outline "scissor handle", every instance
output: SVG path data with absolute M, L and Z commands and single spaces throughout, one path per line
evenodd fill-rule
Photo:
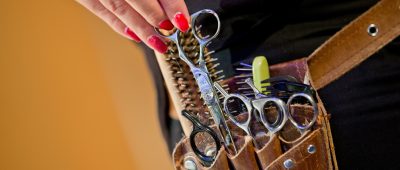
M 288 117 L 291 122 L 299 129 L 304 131 L 310 129 L 316 121 L 319 112 L 317 104 L 313 98 L 313 97 L 308 94 L 304 93 L 295 93 L 288 99 L 287 103 L 288 113 Z M 311 103 L 313 110 L 313 115 L 312 119 L 308 124 L 304 126 L 299 123 L 295 120 L 290 112 L 290 110 L 289 108 L 295 98 L 299 98 L 297 97 L 302 97 L 306 99 Z
M 250 125 L 249 125 L 251 121 L 253 110 L 253 108 L 251 104 L 251 100 L 246 97 L 242 95 L 233 93 L 234 94 L 229 94 L 225 99 L 224 97 L 223 105 L 225 113 L 227 114 L 229 119 L 237 126 L 239 127 L 247 133 L 247 135 L 252 136 L 253 136 L 250 129 Z M 240 100 L 245 105 L 247 112 L 248 116 L 246 120 L 241 122 L 235 119 L 235 115 L 233 115 L 229 109 L 228 103 L 229 101 L 229 99 L 234 99 L 232 98 L 236 98 Z
M 258 111 L 260 119 L 263 124 L 271 133 L 275 133 L 283 128 L 287 120 L 287 107 L 285 103 L 280 99 L 275 97 L 265 97 L 267 98 L 256 99 L 258 100 L 253 100 L 253 105 L 256 109 Z M 272 103 L 277 106 L 278 112 L 277 119 L 274 123 L 270 123 L 265 115 L 264 106 L 268 103 Z
M 246 96 L 234 93 L 229 94 L 218 82 L 214 82 L 214 87 L 222 94 L 224 98 L 223 105 L 225 113 L 227 114 L 229 119 L 237 126 L 243 130 L 249 135 L 252 136 L 251 132 L 249 128 L 249 125 L 251 121 L 251 115 L 253 111 L 253 108 L 251 104 L 251 100 L 246 97 Z M 240 122 L 235 119 L 235 115 L 233 115 L 229 109 L 228 105 L 229 99 L 234 99 L 232 98 L 236 98 L 238 99 L 243 103 L 244 103 L 248 113 L 248 117 L 246 121 L 242 123 L 243 122 Z
M 221 23 L 218 15 L 215 11 L 208 9 L 203 9 L 191 15 L 191 20 L 192 32 L 196 39 L 199 41 L 200 45 L 206 46 L 207 44 L 219 34 L 220 30 Z M 214 16 L 217 21 L 217 28 L 214 34 L 210 36 L 202 37 L 198 35 L 198 28 L 196 25 L 197 18 L 201 15 L 203 15 L 204 14 L 210 14 Z
M 192 149 L 197 157 L 201 160 L 204 165 L 209 166 L 214 162 L 215 158 L 215 156 L 208 156 L 206 155 L 198 149 L 197 144 L 196 146 L 195 138 L 198 133 L 208 133 L 213 139 L 216 144 L 216 150 L 217 152 L 220 150 L 221 144 L 219 139 L 216 133 L 211 128 L 200 123 L 195 117 L 191 116 L 187 110 L 183 110 L 182 113 L 182 115 L 186 117 L 189 121 L 191 121 L 193 125 L 193 129 L 189 137 L 190 141 L 190 146 L 191 144 Z

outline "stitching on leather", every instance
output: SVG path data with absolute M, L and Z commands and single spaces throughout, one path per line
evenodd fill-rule
M 382 3 L 377 2 L 379 3 L 375 6 L 376 8 L 371 9 L 371 10 L 350 23 L 350 24 L 346 26 L 340 31 L 330 39 L 326 42 L 318 49 L 311 55 L 310 61 L 309 64 L 311 69 L 314 65 L 319 65 L 319 64 L 324 57 L 316 57 L 319 56 L 326 56 L 323 54 L 319 55 L 320 53 L 320 51 L 322 51 L 328 48 L 328 49 L 325 54 L 329 52 L 331 46 L 336 46 L 342 40 L 338 40 L 334 37 L 342 36 L 340 35 L 347 33 L 349 29 L 347 28 L 352 27 L 358 23 L 359 19 L 360 20 L 366 16 L 373 11 L 375 11 L 372 9 L 376 9 L 380 8 Z M 314 79 L 313 78 L 314 82 L 318 82 L 319 81 Z M 319 77 L 318 79 L 320 79 Z
M 302 156 L 300 157 L 303 158 L 299 160 L 295 160 L 295 162 L 306 162 L 304 161 L 313 155 L 313 154 L 306 153 L 305 157 L 304 154 L 301 150 L 300 152 Z M 314 145 L 317 146 L 324 146 L 323 142 L 320 141 L 322 140 L 316 139 Z M 308 140 L 306 145 L 303 146 L 307 146 L 305 147 L 300 148 L 298 149 L 304 150 L 308 148 L 306 148 L 308 145 L 312 144 L 312 140 L 309 141 Z M 322 134 L 319 135 L 324 135 L 321 132 L 317 132 Z M 324 153 L 323 153 L 320 155 L 324 155 Z M 320 149 L 322 148 L 320 147 L 319 147 Z M 322 152 L 321 150 L 320 152 Z
M 364 49 L 366 47 L 373 46 L 367 42 L 366 44 L 361 46 L 363 47 L 358 50 L 353 52 L 353 55 L 347 60 L 343 59 L 343 60 L 339 65 L 346 63 L 344 66 L 338 66 L 331 69 L 325 69 L 328 70 L 325 74 L 324 72 L 320 77 L 313 78 L 316 86 L 319 88 L 324 86 L 346 72 L 350 69 L 355 65 L 359 64 L 362 61 L 370 55 L 363 56 L 365 55 L 356 55 L 359 54 L 370 54 L 383 46 L 382 44 L 386 44 L 390 40 L 391 40 L 390 36 L 384 36 L 388 34 L 390 35 L 390 31 L 394 29 L 390 29 L 387 31 L 377 39 L 373 39 L 369 42 L 377 42 L 372 45 L 379 44 L 366 52 Z M 339 39 L 331 39 L 326 42 L 309 57 L 308 61 L 309 66 L 312 67 L 316 65 L 320 65 L 324 56 L 329 56 L 330 52 L 332 49 L 331 47 L 337 46 L 339 43 L 343 42 L 349 38 L 343 37 L 346 39 L 337 40 Z M 358 21 L 371 17 L 371 13 L 373 13 L 377 10 L 381 10 L 383 3 L 378 3 L 366 13 L 357 18 L 357 19 L 337 33 L 335 37 L 340 36 L 343 34 L 348 34 L 350 31 L 355 31 L 347 28 L 351 27 L 355 28 L 357 32 L 361 31 L 363 23 Z M 325 54 L 321 54 L 321 50 L 325 50 Z M 363 59 L 360 62 L 359 59 Z M 388 39 L 383 39 L 388 37 Z M 364 52 L 360 51 L 363 50 Z
M 343 74 L 353 67 L 353 66 L 358 64 L 366 58 L 377 49 L 382 47 L 385 42 L 386 41 L 384 41 L 388 34 L 390 35 L 390 30 L 394 30 L 389 28 L 389 30 L 387 31 L 377 39 L 374 39 L 371 41 L 374 45 L 366 43 L 363 48 L 361 48 L 357 51 L 352 52 L 355 55 L 349 55 L 351 56 L 348 61 L 344 60 L 338 67 L 332 69 L 324 74 L 325 75 L 330 75 L 329 77 L 325 76 L 321 77 L 317 83 L 318 85 L 323 86 L 334 80 L 334 78 L 339 76 Z M 370 49 L 367 51 L 363 50 L 365 49 Z M 375 44 L 379 44 L 378 45 L 374 47 Z M 374 48 L 367 48 L 371 46 Z M 362 54 L 368 54 L 366 55 L 360 55 Z M 356 24 L 354 27 L 357 26 Z
M 324 76 L 318 79 L 320 80 L 316 82 L 317 86 L 322 86 L 322 87 L 326 85 L 331 81 L 333 81 L 334 80 L 330 77 L 338 77 L 338 75 L 342 75 L 345 73 L 355 65 L 357 65 L 363 61 L 375 51 L 380 48 L 384 45 L 386 41 L 378 41 L 385 38 L 385 36 L 384 35 L 390 35 L 390 31 L 388 31 L 383 35 L 382 34 L 380 38 L 375 40 L 376 43 L 368 44 L 362 48 L 357 51 L 354 52 L 349 59 L 349 60 L 342 62 L 338 67 L 334 68 L 324 74 L 327 75 L 332 75 L 328 77 Z M 367 51 L 364 50 L 367 49 L 371 46 L 375 45 L 376 44 L 381 44 L 374 47 L 376 48 L 371 48 L 371 50 Z M 360 55 L 362 54 L 369 54 L 367 55 Z M 342 64 L 344 63 L 349 63 L 347 64 Z

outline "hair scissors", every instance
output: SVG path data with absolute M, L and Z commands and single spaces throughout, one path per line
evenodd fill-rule
M 236 154 L 237 150 L 235 145 L 230 131 L 225 121 L 223 113 L 219 105 L 219 101 L 218 96 L 213 86 L 212 80 L 208 71 L 204 57 L 204 48 L 219 34 L 220 28 L 220 21 L 218 15 L 213 11 L 208 9 L 204 9 L 191 15 L 192 34 L 199 43 L 200 49 L 197 64 L 193 63 L 184 51 L 181 45 L 179 35 L 181 33 L 178 29 L 170 35 L 165 35 L 156 28 L 155 29 L 159 35 L 168 39 L 175 43 L 177 47 L 180 59 L 184 61 L 189 67 L 200 90 L 202 98 L 203 98 L 205 103 L 208 107 L 214 120 L 218 127 L 221 136 L 227 148 L 232 148 Z M 199 36 L 196 25 L 196 20 L 199 16 L 204 14 L 208 14 L 215 17 L 217 22 L 217 26 L 216 30 L 214 34 L 210 36 Z
M 287 108 L 282 100 L 278 98 L 272 97 L 265 97 L 259 93 L 256 93 L 256 100 L 252 100 L 244 95 L 236 93 L 232 93 L 228 94 L 218 83 L 214 82 L 214 85 L 220 92 L 224 97 L 223 105 L 225 112 L 228 116 L 231 121 L 237 126 L 244 130 L 246 133 L 248 135 L 254 139 L 254 136 L 250 128 L 250 124 L 253 116 L 251 115 L 257 110 L 262 123 L 268 130 L 272 134 L 273 134 L 280 130 L 283 126 L 287 118 Z M 269 103 L 274 103 L 278 108 L 278 113 L 274 123 L 270 123 L 264 113 L 264 108 Z M 237 117 L 240 113 L 246 114 L 247 119 L 243 121 L 238 120 Z M 253 88 L 258 92 L 257 88 L 254 85 L 251 79 L 246 79 L 246 83 Z M 254 143 L 257 148 L 260 148 L 255 140 Z M 243 110 L 238 112 L 238 109 Z M 234 110 L 231 110 L 233 106 Z
M 311 128 L 316 121 L 318 114 L 318 109 L 317 105 L 314 100 L 309 94 L 303 93 L 295 93 L 288 98 L 287 104 L 279 98 L 272 96 L 268 96 L 263 94 L 255 87 L 251 78 L 249 78 L 244 81 L 251 87 L 255 94 L 255 99 L 252 100 L 243 95 L 239 94 L 228 94 L 218 83 L 214 83 L 217 89 L 223 94 L 224 98 L 223 104 L 225 111 L 229 117 L 234 123 L 236 125 L 245 131 L 248 135 L 252 136 L 249 125 L 251 121 L 251 113 L 257 110 L 261 123 L 267 128 L 269 132 L 273 134 L 281 130 L 284 126 L 288 120 L 300 131 L 301 137 L 304 136 L 305 132 Z M 294 118 L 289 108 L 297 98 L 301 98 L 300 97 L 304 98 L 312 105 L 313 111 L 313 116 L 310 121 L 305 124 L 299 122 Z M 235 112 L 229 109 L 229 100 L 235 99 L 239 99 L 243 103 L 247 110 L 249 114 L 246 120 L 241 122 L 235 119 Z M 268 117 L 265 111 L 269 104 L 273 104 L 277 107 L 278 113 L 273 123 L 270 122 Z
M 278 89 L 286 95 L 280 95 L 276 96 L 279 98 L 288 99 L 285 105 L 286 109 L 286 114 L 288 119 L 296 128 L 300 133 L 300 137 L 297 139 L 300 139 L 305 136 L 306 132 L 313 126 L 317 119 L 319 111 L 317 104 L 312 96 L 313 94 L 311 87 L 297 82 L 295 78 L 290 77 L 284 78 L 286 77 L 280 77 L 276 79 L 280 81 L 277 83 L 273 81 L 270 81 L 272 88 Z M 313 110 L 313 114 L 311 120 L 307 121 L 299 122 L 293 116 L 291 112 L 290 106 L 299 98 L 304 98 L 311 105 Z M 259 99 L 266 98 L 276 95 L 278 93 L 273 93 L 269 95 L 265 95 L 261 93 L 253 85 L 253 89 L 256 97 L 255 103 Z M 282 85 L 282 81 L 284 83 L 291 82 L 291 84 L 285 84 L 286 86 Z M 282 122 L 282 127 L 286 123 L 287 119 Z M 246 78 L 246 82 L 251 82 L 251 78 L 247 79 Z M 281 137 L 279 138 L 286 142 L 288 142 Z M 295 87 L 288 88 L 289 85 L 293 86 Z M 272 77 L 271 80 L 275 80 Z M 258 105 L 259 108 L 262 105 Z M 261 115 L 265 115 L 263 112 Z
M 217 135 L 211 128 L 200 123 L 195 117 L 191 116 L 187 110 L 182 110 L 182 115 L 186 117 L 188 120 L 192 122 L 193 126 L 192 132 L 191 133 L 189 137 L 191 147 L 195 154 L 201 161 L 205 166 L 210 166 L 214 161 L 218 151 L 219 151 L 221 146 L 220 141 Z M 215 151 L 215 156 L 210 156 L 210 155 L 201 151 L 200 150 L 196 144 L 196 136 L 201 133 L 206 133 L 211 136 L 215 143 L 215 148 L 211 148 Z

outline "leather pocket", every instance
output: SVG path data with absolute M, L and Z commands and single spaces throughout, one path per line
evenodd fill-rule
M 330 160 L 328 156 L 327 152 L 329 152 L 329 148 L 327 148 L 325 143 L 327 139 L 324 137 L 323 128 L 318 128 L 305 137 L 303 140 L 295 145 L 264 169 L 269 170 L 285 169 L 298 170 L 322 170 L 331 169 L 329 165 L 330 164 Z
M 257 157 L 259 163 L 261 168 L 262 169 L 266 168 L 266 167 L 281 155 L 282 155 L 282 151 L 280 141 L 277 135 L 268 136 L 264 135 L 266 136 L 262 136 L 255 139 L 258 140 L 268 140 L 268 141 L 261 149 L 257 149 L 255 150 Z M 269 139 L 264 139 L 267 138 Z
M 286 151 L 288 150 L 297 144 L 303 141 L 303 139 L 311 133 L 311 130 L 301 130 L 295 126 L 289 119 L 279 133 L 279 138 L 281 142 L 283 150 Z M 303 124 L 307 124 L 311 119 L 314 113 L 312 107 L 308 105 L 294 104 L 290 106 L 291 110 L 289 114 L 293 115 L 294 119 L 296 119 L 298 123 Z M 322 124 L 318 120 L 318 118 L 313 127 L 317 128 Z
M 252 138 L 248 136 L 247 136 L 240 139 L 238 140 L 244 140 L 244 144 L 242 145 L 241 146 L 236 155 L 232 156 L 233 155 L 228 155 L 228 157 L 234 168 L 235 169 L 258 169 L 258 166 L 254 150 Z M 239 143 L 243 143 L 241 142 L 236 142 Z M 236 145 L 239 146 L 241 145 Z
M 206 167 L 202 164 L 194 153 L 190 146 L 190 143 L 188 138 L 184 138 L 177 144 L 173 152 L 173 160 L 175 168 L 175 169 L 180 170 L 192 169 L 188 167 L 192 167 L 195 166 L 197 170 L 226 170 L 230 169 L 228 163 L 227 154 L 224 147 L 223 147 L 219 150 L 214 162 L 208 167 Z

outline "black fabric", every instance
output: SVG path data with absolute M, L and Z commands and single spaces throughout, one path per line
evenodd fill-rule
M 270 64 L 274 64 L 307 56 L 337 31 L 376 3 L 376 0 L 283 0 L 277 1 L 255 0 L 186 0 L 190 13 L 206 8 L 214 10 L 218 12 L 222 22 L 222 28 L 218 40 L 214 41 L 210 48 L 217 51 L 215 56 L 228 56 L 230 64 L 235 66 L 238 62 L 249 61 L 254 57 L 260 55 L 266 56 Z M 400 103 L 400 40 L 397 39 L 354 69 L 336 81 L 319 91 L 321 97 L 325 104 L 328 111 L 332 116 L 331 125 L 339 167 L 343 169 L 400 169 L 396 153 L 400 153 L 400 147 L 396 146 L 400 141 L 400 112 L 397 107 Z M 174 121 L 167 116 L 168 106 L 165 88 L 162 84 L 163 80 L 154 60 L 149 56 L 150 64 L 152 68 L 159 95 L 159 112 L 162 129 L 171 150 L 182 135 L 181 127 Z

